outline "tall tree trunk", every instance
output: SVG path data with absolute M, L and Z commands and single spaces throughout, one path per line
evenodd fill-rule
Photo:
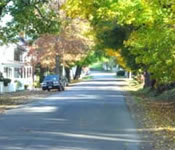
M 60 56 L 58 55 L 57 54 L 55 58 L 56 64 L 55 73 L 59 75 L 60 75 Z
M 66 77 L 66 79 L 67 77 L 69 84 L 71 80 L 70 77 L 70 68 L 69 67 L 65 67 Z
M 74 81 L 75 80 L 79 79 L 81 74 L 82 68 L 82 66 L 78 65 L 77 64 L 76 72 L 74 77 Z
M 147 71 L 145 71 L 144 76 L 144 88 L 150 87 L 151 89 L 155 89 L 156 81 L 156 80 L 151 78 L 151 73 L 150 73 Z
M 39 68 L 40 67 L 39 77 L 39 81 L 40 83 L 43 82 L 44 78 L 44 74 L 46 70 L 47 69 L 43 68 L 40 64 Z
M 145 71 L 144 74 L 144 88 L 151 87 L 151 82 L 150 73 L 147 71 Z

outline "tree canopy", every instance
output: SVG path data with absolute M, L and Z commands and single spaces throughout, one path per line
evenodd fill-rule
M 0 25 L 0 29 L 3 34 L 0 38 L 4 41 L 12 41 L 16 40 L 19 35 L 19 33 L 25 33 L 25 35 L 29 38 L 33 40 L 37 38 L 41 35 L 46 33 L 53 34 L 58 33 L 60 28 L 60 21 L 59 16 L 52 6 L 52 2 L 54 2 L 54 0 L 49 1 L 47 0 L 3 0 L 0 4 L 0 20 L 4 19 L 7 15 L 10 15 L 12 19 L 10 21 L 9 20 L 5 26 Z
M 12 16 L 12 19 L 8 22 L 6 26 L 0 25 L 0 38 L 2 42 L 13 41 L 18 37 L 19 33 L 24 33 L 31 40 L 42 39 L 46 34 L 47 39 L 48 35 L 54 37 L 64 35 L 63 39 L 68 40 L 64 43 L 72 43 L 72 44 L 65 46 L 67 50 L 72 49 L 73 43 L 81 43 L 80 41 L 86 41 L 85 37 L 91 37 L 95 43 L 94 52 L 87 52 L 87 58 L 82 59 L 87 63 L 91 59 L 93 60 L 92 54 L 97 55 L 112 55 L 116 58 L 118 63 L 129 70 L 147 72 L 151 75 L 152 79 L 156 80 L 158 84 L 175 82 L 175 45 L 174 47 L 175 40 L 174 36 L 175 32 L 175 5 L 174 0 L 129 0 L 68 0 L 66 1 L 56 0 L 1 0 L 0 5 L 0 16 L 1 20 L 6 14 Z M 87 35 L 76 34 L 76 38 L 73 36 L 75 32 L 78 32 L 83 29 L 78 25 L 74 27 L 71 34 L 67 34 L 68 32 L 64 32 L 61 30 L 69 30 L 69 28 L 64 28 L 75 19 L 79 19 L 83 22 L 90 22 L 92 29 L 85 27 L 83 30 L 90 31 L 85 34 Z M 73 52 L 76 53 L 77 49 Z
M 119 57 L 120 55 L 120 60 L 118 60 L 118 63 L 122 63 L 126 67 L 136 71 L 140 70 L 149 72 L 154 80 L 155 79 L 158 83 L 169 83 L 175 81 L 175 59 L 174 55 L 175 51 L 174 39 L 175 25 L 174 19 L 175 15 L 175 5 L 173 0 L 151 0 L 95 0 L 68 0 L 65 6 L 65 10 L 67 11 L 67 15 L 74 18 L 78 16 L 82 18 L 88 19 L 93 27 L 96 34 L 97 39 L 98 39 L 96 43 L 102 45 L 104 49 L 111 49 L 116 53 L 109 53 Z

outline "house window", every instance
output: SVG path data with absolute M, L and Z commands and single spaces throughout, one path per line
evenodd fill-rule
M 32 76 L 32 68 L 27 68 L 27 76 L 28 78 Z
M 14 71 L 15 76 L 14 74 L 15 78 L 22 78 L 22 68 L 15 68 L 15 73 Z
M 9 67 L 4 67 L 4 74 L 3 74 L 5 78 L 11 78 L 12 76 L 12 69 Z
M 17 48 L 16 50 L 15 48 L 14 56 L 14 60 L 17 61 L 22 61 L 22 52 Z
M 26 68 L 23 68 L 24 78 L 26 78 Z

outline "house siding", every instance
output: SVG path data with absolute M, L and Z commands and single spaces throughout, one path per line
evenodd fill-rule
M 19 57 L 14 55 L 17 55 L 16 51 L 21 49 L 18 49 L 18 45 L 14 44 L 9 44 L 0 47 L 0 72 L 3 74 L 4 78 L 8 78 L 11 79 L 11 83 L 9 85 L 9 90 L 4 91 L 0 91 L 1 93 L 6 92 L 14 92 L 18 90 L 24 90 L 25 86 L 27 86 L 30 88 L 32 88 L 33 82 L 32 73 L 33 75 L 33 70 L 31 65 L 30 64 L 30 59 L 27 55 L 27 47 L 23 47 L 24 49 L 24 51 L 20 51 L 19 55 L 20 55 Z M 16 59 L 15 61 L 15 58 L 19 58 L 21 59 Z M 20 88 L 19 85 L 19 84 L 16 83 L 20 83 Z M 16 89 L 15 87 L 16 85 Z M 0 88 L 2 89 L 2 87 Z

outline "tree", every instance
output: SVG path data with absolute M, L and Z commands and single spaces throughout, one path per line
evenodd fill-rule
M 59 32 L 60 27 L 60 23 L 59 16 L 49 5 L 53 0 L 50 1 L 46 0 L 3 0 L 0 4 L 1 16 L 1 20 L 5 15 L 10 15 L 12 18 L 7 24 L 6 26 L 0 26 L 1 32 L 3 32 L 3 36 L 1 37 L 0 38 L 4 41 L 16 41 L 19 36 L 19 33 L 25 33 L 25 35 L 29 38 L 34 40 L 40 36 L 40 35 L 48 33 L 49 34 L 54 34 Z
M 56 61 L 55 56 L 59 56 L 60 62 L 60 63 L 66 67 L 66 72 L 69 73 L 69 68 L 75 64 L 87 55 L 89 48 L 92 43 L 89 39 L 87 35 L 85 37 L 85 35 L 87 31 L 86 27 L 87 28 L 89 29 L 89 23 L 78 19 L 74 19 L 68 24 L 63 24 L 62 27 L 61 33 L 57 34 L 59 35 L 46 34 L 42 36 L 35 41 L 35 44 L 33 49 L 31 49 L 31 55 L 35 55 L 36 65 L 39 61 L 43 67 L 48 67 L 54 69 L 58 61 Z M 67 77 L 71 76 L 68 73 Z
M 95 1 L 87 0 L 88 1 L 81 0 L 72 2 L 72 0 L 68 0 L 68 6 L 66 10 L 71 17 L 74 17 L 81 12 L 80 17 L 89 19 L 93 27 L 97 37 L 100 37 L 97 44 L 103 44 L 105 48 L 111 48 L 114 50 L 120 50 L 120 54 L 126 62 L 127 67 L 129 67 L 133 70 L 141 70 L 145 73 L 145 77 L 151 77 L 152 80 L 156 81 L 153 86 L 156 87 L 160 84 L 170 83 L 175 81 L 174 67 L 174 23 L 173 19 L 175 15 L 175 6 L 173 0 L 167 1 L 165 0 L 161 1 L 155 0 L 151 1 L 147 0 L 122 0 L 118 1 L 112 0 L 107 0 L 103 1 L 99 0 L 93 0 Z M 123 38 L 120 33 L 114 32 L 117 25 L 120 32 L 121 32 L 123 27 L 127 29 L 124 32 L 126 36 Z M 128 64 L 132 61 L 131 65 Z M 121 40 L 114 40 L 119 39 Z

